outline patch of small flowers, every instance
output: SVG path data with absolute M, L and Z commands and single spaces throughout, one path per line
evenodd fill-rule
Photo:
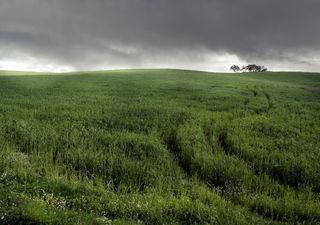
M 43 202 L 48 205 L 58 209 L 65 209 L 66 207 L 66 199 L 64 197 L 60 196 L 56 196 L 52 193 L 48 193 L 43 190 L 42 189 L 42 193 L 36 197 L 36 200 Z
M 102 217 L 100 217 L 95 219 L 95 223 L 101 225 L 99 224 L 104 225 L 111 225 L 113 224 L 111 219 L 108 218 L 104 216 Z

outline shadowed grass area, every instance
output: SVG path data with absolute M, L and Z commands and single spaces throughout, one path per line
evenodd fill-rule
M 318 224 L 320 220 L 320 163 L 320 143 L 318 137 L 320 133 L 320 108 L 319 95 L 314 90 L 320 87 L 320 73 L 258 73 L 226 74 L 178 70 L 118 70 L 59 74 L 32 73 L 0 71 L 0 224 L 300 224 Z

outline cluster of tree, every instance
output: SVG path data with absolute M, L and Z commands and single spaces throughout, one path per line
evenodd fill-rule
M 235 72 L 243 71 L 246 72 L 266 72 L 267 70 L 267 68 L 263 66 L 252 64 L 250 64 L 246 66 L 242 66 L 242 68 L 238 67 L 240 66 L 235 65 L 231 66 L 230 69 L 231 70 Z

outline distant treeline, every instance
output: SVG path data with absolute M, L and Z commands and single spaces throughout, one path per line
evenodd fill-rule
M 235 72 L 243 71 L 246 72 L 266 72 L 268 69 L 264 66 L 262 66 L 254 64 L 250 64 L 246 66 L 242 66 L 242 68 L 238 67 L 240 66 L 235 65 L 231 66 L 230 69 L 231 70 Z

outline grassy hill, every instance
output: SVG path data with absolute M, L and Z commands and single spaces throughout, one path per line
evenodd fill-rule
M 125 70 L 121 71 L 71 73 L 63 74 L 29 74 L 0 71 L 0 224 L 248 224 L 320 224 L 320 218 L 320 74 L 310 73 L 258 73 L 224 74 L 177 70 Z

